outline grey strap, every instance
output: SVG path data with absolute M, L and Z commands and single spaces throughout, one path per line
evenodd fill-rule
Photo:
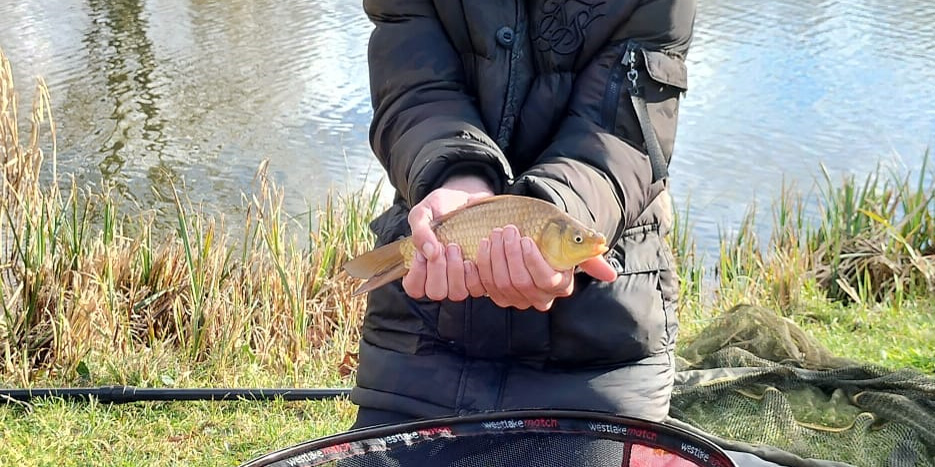
M 626 76 L 628 83 L 627 89 L 631 97 L 633 107 L 639 122 L 644 139 L 644 144 L 652 167 L 652 183 L 668 176 L 667 168 L 668 164 L 651 121 L 649 109 L 643 94 L 643 87 L 640 83 L 640 79 L 645 79 L 637 68 L 639 47 L 634 41 L 628 44 L 622 63 L 630 66 Z
M 666 159 L 664 155 L 651 121 L 648 106 L 645 99 L 638 93 L 631 92 L 631 98 L 635 112 L 639 121 L 644 138 L 644 142 L 652 168 L 652 181 L 655 182 L 668 176 Z

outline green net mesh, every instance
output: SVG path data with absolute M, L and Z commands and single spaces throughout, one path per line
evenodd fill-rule
M 801 458 L 834 461 L 860 466 L 935 466 L 935 379 L 913 369 L 892 370 L 835 356 L 791 322 L 764 308 L 749 306 L 737 306 L 719 317 L 680 353 L 680 366 L 672 400 L 671 416 L 718 437 L 755 446 L 764 445 L 781 449 Z

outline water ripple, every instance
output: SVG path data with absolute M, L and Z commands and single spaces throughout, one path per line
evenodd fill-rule
M 98 183 L 103 177 L 129 196 L 144 203 L 159 202 L 152 194 L 182 180 L 208 210 L 235 212 L 261 158 L 270 158 L 272 171 L 287 190 L 292 208 L 303 209 L 306 199 L 314 204 L 333 185 L 352 188 L 375 181 L 383 172 L 370 153 L 367 137 L 371 114 L 367 76 L 366 45 L 371 28 L 358 2 L 342 0 L 58 0 L 53 10 L 42 0 L 20 0 L 0 6 L 0 44 L 13 63 L 22 103 L 28 104 L 35 75 L 47 77 L 59 126 L 60 171 L 73 173 L 82 181 Z M 690 89 L 683 102 L 672 172 L 677 199 L 691 198 L 697 233 L 703 244 L 716 242 L 720 226 L 736 225 L 751 200 L 768 201 L 785 180 L 807 189 L 822 163 L 834 174 L 866 172 L 881 164 L 918 170 L 926 147 L 935 141 L 935 55 L 935 3 L 924 0 L 818 0 L 814 1 L 706 0 L 698 4 L 695 41 L 689 57 Z

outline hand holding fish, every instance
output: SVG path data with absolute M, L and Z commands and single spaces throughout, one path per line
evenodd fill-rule
M 601 255 L 607 250 L 604 236 L 588 228 L 552 204 L 533 198 L 507 195 L 493 196 L 484 180 L 474 177 L 456 179 L 433 192 L 411 209 L 409 219 L 413 235 L 381 247 L 346 263 L 344 269 L 353 276 L 369 279 L 356 293 L 368 292 L 402 276 L 405 292 L 413 298 L 463 300 L 469 295 L 476 297 L 487 295 L 500 306 L 522 309 L 534 308 L 544 311 L 549 309 L 556 298 L 570 295 L 573 290 L 572 272 L 576 266 L 599 280 L 613 281 L 617 274 Z
M 556 298 L 570 296 L 573 290 L 573 270 L 556 271 L 547 263 L 533 240 L 527 237 L 523 238 L 515 226 L 509 225 L 501 229 L 494 229 L 489 238 L 481 241 L 477 255 L 476 264 L 480 277 L 480 281 L 492 301 L 502 307 L 514 307 L 518 309 L 534 308 L 540 311 L 548 311 Z
M 512 225 L 494 229 L 487 239 L 481 240 L 474 262 L 464 260 L 459 246 L 455 244 L 440 245 L 432 228 L 432 221 L 469 203 L 493 195 L 490 187 L 483 179 L 468 176 L 451 179 L 410 211 L 409 219 L 413 234 L 413 241 L 421 255 L 417 252 L 412 266 L 401 282 L 405 291 L 413 298 L 429 297 L 434 300 L 448 299 L 454 301 L 464 300 L 469 295 L 474 297 L 487 296 L 499 306 L 548 311 L 556 298 L 570 296 L 573 290 L 573 270 L 556 271 L 547 263 L 532 238 L 522 238 L 517 227 Z M 602 257 L 590 267 L 597 277 L 613 280 L 617 275 Z
M 466 276 L 470 276 L 471 272 L 462 257 L 459 246 L 453 245 L 444 245 L 439 242 L 433 230 L 433 222 L 445 215 L 473 201 L 482 199 L 493 195 L 491 187 L 484 179 L 474 176 L 456 176 L 450 178 L 439 188 L 433 191 L 420 202 L 411 208 L 408 218 L 412 231 L 412 242 L 416 248 L 412 266 L 409 271 L 403 278 L 402 285 L 407 294 L 416 299 L 426 296 L 433 300 L 449 299 L 459 301 L 466 299 L 469 293 L 466 282 Z M 485 294 L 475 288 L 471 295 L 478 296 Z

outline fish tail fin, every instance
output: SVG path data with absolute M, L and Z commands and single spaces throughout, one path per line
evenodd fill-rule
M 378 248 L 357 257 L 343 264 L 343 269 L 351 276 L 368 280 L 352 294 L 356 295 L 366 293 L 401 277 L 408 271 L 401 247 L 403 242 L 410 241 L 406 237 Z
M 404 264 L 400 263 L 391 269 L 390 269 L 373 276 L 369 279 L 351 294 L 354 296 L 369 292 L 389 283 L 402 277 L 407 273 L 408 269 Z

